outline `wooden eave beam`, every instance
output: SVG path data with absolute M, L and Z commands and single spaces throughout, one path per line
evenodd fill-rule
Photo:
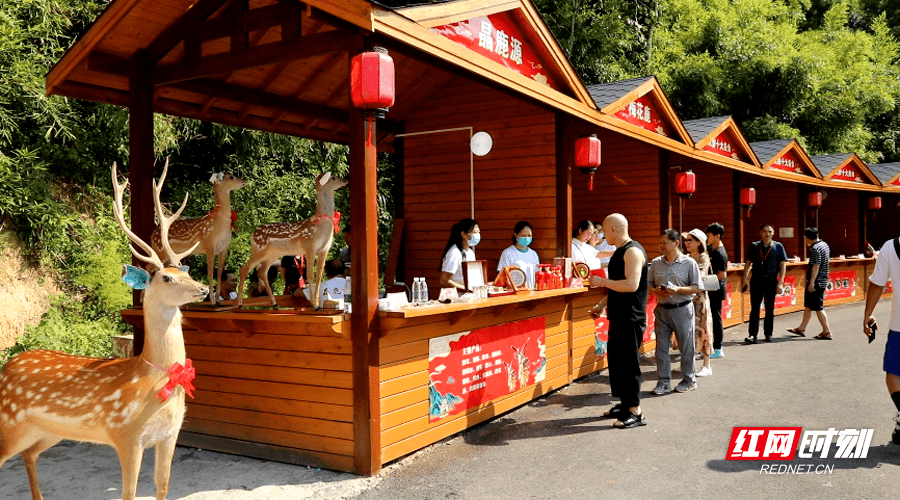
M 205 77 L 289 61 L 298 60 L 325 54 L 348 51 L 353 36 L 343 31 L 337 30 L 301 37 L 294 40 L 269 43 L 241 50 L 231 51 L 204 57 L 195 62 L 187 61 L 155 67 L 151 78 L 153 85 L 162 85 Z
M 200 0 L 193 5 L 174 23 L 167 28 L 146 47 L 146 51 L 149 63 L 155 64 L 185 39 L 185 34 L 193 30 L 197 24 L 205 20 L 229 1 L 227 0 Z
M 71 72 L 80 66 L 92 52 L 121 21 L 127 16 L 140 0 L 118 0 L 107 7 L 100 16 L 51 69 L 47 74 L 45 80 L 45 91 L 47 96 L 57 94 L 56 87 L 66 81 Z
M 250 89 L 224 82 L 208 79 L 200 79 L 174 83 L 167 86 L 179 89 L 221 99 L 282 111 L 289 114 L 294 114 L 315 119 L 325 120 L 343 125 L 349 121 L 349 115 L 347 111 L 319 104 L 305 102 L 255 89 Z M 386 120 L 379 120 L 379 127 L 386 132 L 394 133 L 399 130 L 399 124 Z

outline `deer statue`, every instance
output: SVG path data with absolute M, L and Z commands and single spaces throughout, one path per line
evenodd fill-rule
M 208 287 L 191 279 L 189 275 L 178 267 L 180 259 L 190 254 L 193 248 L 177 255 L 168 243 L 168 229 L 184 208 L 185 204 L 171 217 L 165 218 L 159 198 L 162 183 L 153 182 L 153 196 L 168 267 L 154 249 L 134 234 L 124 222 L 122 197 L 128 181 L 119 184 L 114 163 L 112 173 L 115 198 L 114 213 L 118 222 L 133 244 L 130 249 L 136 257 L 152 266 L 151 272 L 127 265 L 124 279 L 135 288 L 146 290 L 143 308 L 146 339 L 141 356 L 122 359 L 101 359 L 45 350 L 26 351 L 9 361 L 0 373 L 0 467 L 15 454 L 21 453 L 27 472 L 33 500 L 42 500 L 36 469 L 39 454 L 64 439 L 112 445 L 117 452 L 122 470 L 122 500 L 134 500 L 144 448 L 155 447 L 156 500 L 164 500 L 167 494 L 173 454 L 185 411 L 185 392 L 194 389 L 190 382 L 194 373 L 191 361 L 186 359 L 179 306 L 206 297 Z M 140 247 L 146 255 L 137 251 L 133 245 Z
M 169 243 L 176 252 L 182 252 L 191 247 L 197 247 L 191 255 L 202 253 L 206 255 L 211 304 L 216 305 L 226 257 L 231 242 L 233 221 L 230 199 L 231 191 L 246 186 L 245 181 L 230 174 L 217 173 L 212 175 L 210 180 L 214 185 L 215 206 L 210 212 L 199 218 L 175 220 L 169 229 Z M 158 254 L 164 254 L 158 226 L 151 236 L 151 245 Z M 215 290 L 213 288 L 213 278 L 216 256 L 218 256 L 218 268 Z M 165 172 L 160 180 L 161 185 L 164 181 Z
M 302 221 L 289 223 L 271 223 L 261 225 L 253 231 L 250 260 L 240 269 L 240 281 L 238 297 L 238 307 L 242 305 L 244 283 L 249 271 L 260 264 L 263 271 L 257 270 L 260 282 L 264 284 L 269 298 L 273 307 L 278 307 L 264 270 L 281 259 L 285 255 L 305 255 L 310 268 L 315 260 L 314 280 L 310 284 L 310 294 L 312 305 L 318 309 L 321 305 L 318 289 L 321 282 L 328 253 L 333 242 L 334 232 L 338 231 L 339 214 L 334 211 L 334 191 L 346 185 L 348 180 L 331 176 L 330 171 L 317 176 L 316 185 L 318 197 L 316 214 Z

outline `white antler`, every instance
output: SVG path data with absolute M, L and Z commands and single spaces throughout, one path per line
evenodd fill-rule
M 189 197 L 189 193 L 185 193 L 185 198 L 179 209 L 170 217 L 165 216 L 160 200 L 160 196 L 164 180 L 167 174 L 169 160 L 167 157 L 163 172 L 158 182 L 153 180 L 154 203 L 159 223 L 159 227 L 162 245 L 169 258 L 169 265 L 176 267 L 180 265 L 180 260 L 192 254 L 196 248 L 200 245 L 200 241 L 198 241 L 186 251 L 177 254 L 172 248 L 169 239 L 169 229 L 173 222 L 177 220 L 185 208 Z
M 111 169 L 114 192 L 114 201 L 113 208 L 114 214 L 121 228 L 126 234 L 132 242 L 129 246 L 134 256 L 140 260 L 154 265 L 158 269 L 162 269 L 164 266 L 162 261 L 152 247 L 145 242 L 134 233 L 125 221 L 124 217 L 123 200 L 123 194 L 129 183 L 127 180 L 122 183 L 118 183 L 117 165 L 114 161 Z M 147 255 L 140 254 L 134 247 L 136 243 Z

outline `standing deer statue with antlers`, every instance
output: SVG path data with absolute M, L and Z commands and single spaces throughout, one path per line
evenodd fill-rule
M 251 269 L 260 264 L 263 270 L 277 262 L 285 255 L 305 255 L 309 268 L 316 261 L 315 270 L 310 285 L 310 294 L 312 305 L 318 309 L 321 305 L 318 290 L 322 278 L 327 256 L 334 239 L 334 233 L 338 231 L 339 213 L 335 212 L 334 191 L 347 185 L 348 181 L 342 178 L 332 177 L 330 172 L 326 172 L 317 177 L 316 182 L 318 197 L 316 214 L 302 221 L 289 223 L 273 223 L 260 225 L 253 233 L 250 259 L 240 270 L 240 279 L 238 305 L 242 305 L 244 281 Z M 278 307 L 265 272 L 256 271 L 265 287 L 273 307 Z
M 212 175 L 210 180 L 214 185 L 215 206 L 210 212 L 199 218 L 175 220 L 169 229 L 169 243 L 176 252 L 182 252 L 189 248 L 196 248 L 190 255 L 202 253 L 206 255 L 210 293 L 209 297 L 212 304 L 217 304 L 218 292 L 221 285 L 222 274 L 232 236 L 233 219 L 230 198 L 231 191 L 246 186 L 245 181 L 231 174 L 218 173 Z M 158 254 L 164 254 L 159 227 L 157 227 L 151 237 L 151 245 Z M 218 261 L 215 291 L 213 287 L 213 276 L 217 255 Z M 164 182 L 165 170 L 159 184 Z
M 116 448 L 122 470 L 122 500 L 134 500 L 144 448 L 155 447 L 156 500 L 164 500 L 167 494 L 173 455 L 185 411 L 185 391 L 191 391 L 194 371 L 190 360 L 186 359 L 179 306 L 202 299 L 208 292 L 208 287 L 191 279 L 178 265 L 194 248 L 177 255 L 168 243 L 168 229 L 184 208 L 185 204 L 170 218 L 164 216 L 159 198 L 162 183 L 153 182 L 154 205 L 160 222 L 160 232 L 168 267 L 153 248 L 134 234 L 125 223 L 122 198 L 128 181 L 118 184 L 116 167 L 113 163 L 112 172 L 115 199 L 114 210 L 116 219 L 133 244 L 130 249 L 136 257 L 152 266 L 151 272 L 127 265 L 124 280 L 137 289 L 145 288 L 144 312 L 145 344 L 141 356 L 122 359 L 101 359 L 45 350 L 27 351 L 10 360 L 0 373 L 0 467 L 12 456 L 21 453 L 27 472 L 33 500 L 42 500 L 36 469 L 39 454 L 64 439 L 106 444 Z M 140 247 L 145 254 L 138 252 L 133 245 Z

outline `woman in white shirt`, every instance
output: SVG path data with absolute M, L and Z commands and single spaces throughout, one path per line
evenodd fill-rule
M 473 248 L 481 241 L 480 228 L 475 220 L 467 218 L 453 225 L 450 236 L 445 250 L 441 268 L 440 283 L 441 287 L 448 288 L 454 287 L 465 292 L 465 284 L 463 276 L 463 262 L 476 260 Z
M 597 250 L 587 243 L 594 234 L 594 226 L 590 220 L 585 219 L 580 222 L 573 231 L 571 254 L 573 262 L 581 262 L 587 265 L 591 269 L 598 269 L 602 267 L 600 261 L 597 257 Z
M 535 288 L 535 274 L 540 261 L 537 252 L 529 247 L 533 239 L 531 225 L 526 221 L 520 221 L 514 226 L 513 244 L 504 250 L 501 255 L 497 268 L 498 272 L 507 266 L 513 266 L 517 267 L 525 272 L 527 279 L 527 288 Z

